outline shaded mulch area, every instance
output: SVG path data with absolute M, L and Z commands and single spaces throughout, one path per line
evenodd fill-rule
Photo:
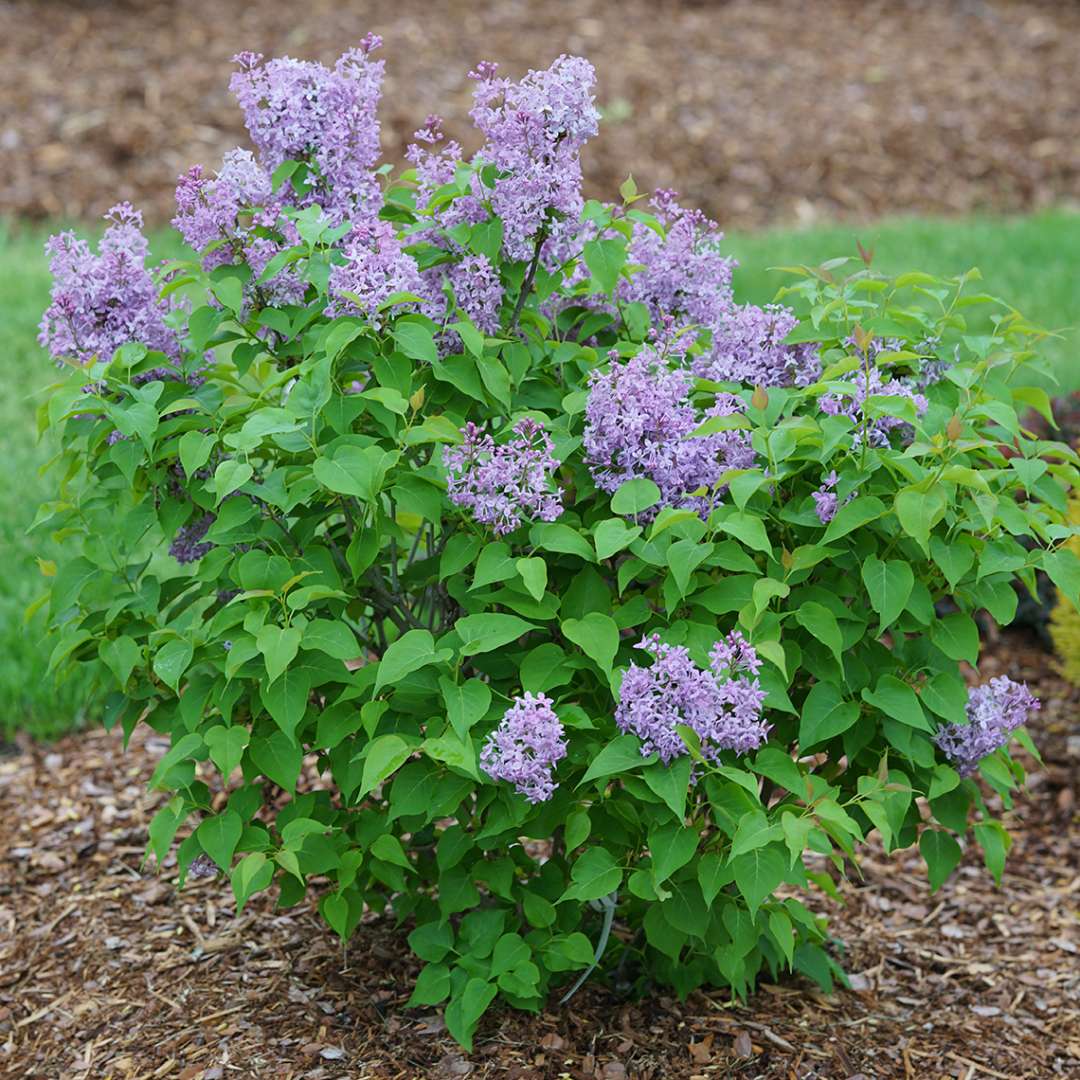
M 231 55 L 244 49 L 330 61 L 370 29 L 384 35 L 388 77 L 383 108 L 384 146 L 393 162 L 429 111 L 447 114 L 449 132 L 476 146 L 466 117 L 472 87 L 465 73 L 482 58 L 499 59 L 514 77 L 567 51 L 588 55 L 597 66 L 606 124 L 586 156 L 589 191 L 610 199 L 631 170 L 642 190 L 673 186 L 728 226 L 843 216 L 865 218 L 887 212 L 1030 208 L 1080 198 L 1080 5 L 1071 0 L 719 0 L 440 0 L 387 0 L 252 4 L 246 0 L 66 0 L 0 0 L 0 213 L 94 218 L 119 198 L 130 198 L 159 222 L 171 216 L 176 175 L 197 161 L 212 169 L 242 136 L 238 113 L 227 90 Z
M 862 883 L 843 885 L 843 907 L 816 895 L 811 901 L 829 916 L 853 988 L 827 996 L 800 979 L 761 988 L 745 1006 L 733 1005 L 720 994 L 695 993 L 683 1004 L 662 995 L 637 1003 L 618 1000 L 602 986 L 587 986 L 568 1007 L 530 1017 L 504 1011 L 484 1019 L 473 1054 L 465 1054 L 448 1038 L 437 1011 L 404 1009 L 415 967 L 401 936 L 381 917 L 363 924 L 345 952 L 318 919 L 313 902 L 280 912 L 262 895 L 238 917 L 227 883 L 217 879 L 174 890 L 175 862 L 160 876 L 140 865 L 149 819 L 161 797 L 146 794 L 145 783 L 167 743 L 141 728 L 125 756 L 118 736 L 94 732 L 0 757 L 0 1075 L 14 1077 L 216 1080 L 227 1077 L 488 1077 L 592 1080 L 735 1077 L 758 1078 L 1043 1078 L 1080 1072 L 1080 869 L 1076 861 L 1080 824 L 1075 806 L 1080 695 L 1046 672 L 1046 658 L 1019 638 L 1009 638 L 983 663 L 983 677 L 1003 672 L 1028 679 L 1046 702 L 1035 733 L 1045 757 L 1008 822 L 1016 840 L 999 890 L 972 851 L 943 890 L 931 896 L 919 858 L 907 853 L 891 859 L 871 846 Z

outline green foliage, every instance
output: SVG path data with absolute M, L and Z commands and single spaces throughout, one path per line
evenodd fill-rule
M 1025 432 L 1018 415 L 1045 398 L 1023 387 L 1037 332 L 1015 312 L 969 289 L 976 276 L 884 275 L 839 259 L 822 268 L 795 267 L 783 295 L 803 316 L 792 338 L 820 346 L 824 375 L 808 388 L 696 384 L 702 408 L 720 391 L 739 393 L 762 467 L 723 477 L 731 492 L 706 519 L 686 510 L 649 514 L 660 492 L 646 480 L 607 495 L 596 489 L 580 450 L 587 380 L 613 350 L 630 356 L 647 340 L 645 319 L 597 319 L 584 300 L 635 271 L 599 242 L 541 286 L 568 301 L 556 317 L 530 292 L 523 263 L 501 266 L 510 310 L 499 336 L 464 330 L 460 354 L 440 357 L 431 320 L 390 307 L 381 323 L 325 315 L 328 248 L 314 238 L 289 253 L 310 286 L 305 306 L 245 308 L 219 275 L 182 261 L 170 286 L 189 292 L 188 367 L 214 356 L 202 385 L 135 378 L 163 362 L 137 345 L 57 380 L 39 422 L 60 439 L 57 497 L 40 511 L 34 532 L 63 546 L 49 601 L 54 666 L 83 665 L 111 685 L 105 721 L 129 734 L 141 719 L 173 740 L 151 782 L 174 795 L 151 825 L 149 848 L 160 860 L 178 834 L 181 878 L 200 854 L 230 874 L 238 905 L 275 884 L 285 906 L 315 887 L 328 926 L 347 940 L 365 909 L 391 912 L 424 965 L 412 1002 L 445 1005 L 448 1030 L 464 1044 L 495 997 L 532 1011 L 598 961 L 687 992 L 704 983 L 746 994 L 759 974 L 796 969 L 828 987 L 842 975 L 827 951 L 825 926 L 798 900 L 775 895 L 781 885 L 832 890 L 874 828 L 890 850 L 919 843 L 936 888 L 956 864 L 971 819 L 994 874 L 1007 846 L 976 784 L 942 761 L 932 733 L 964 715 L 959 663 L 978 659 L 973 612 L 1012 613 L 1002 595 L 1043 567 L 1075 602 L 1080 579 L 1064 505 L 1078 472 L 1075 452 Z M 700 665 L 721 636 L 737 626 L 758 650 L 772 731 L 757 753 L 705 760 L 689 728 L 686 755 L 661 763 L 613 723 L 621 678 L 643 633 L 685 646 Z M 551 432 L 568 507 L 560 519 L 494 538 L 448 499 L 441 452 L 468 419 L 502 430 L 527 415 Z M 478 752 L 514 697 L 526 689 L 551 694 L 569 743 L 552 800 L 534 805 L 483 772 Z M 903 398 L 871 396 L 860 424 L 820 409 L 821 396 L 851 393 L 851 370 L 919 371 L 928 338 L 953 362 L 921 416 Z M 178 527 L 213 510 L 207 553 L 187 567 L 165 554 Z M 983 763 L 983 778 L 1007 799 L 1023 773 L 1003 749 Z M 816 515 L 812 494 L 834 469 L 843 506 L 828 525 Z M 887 416 L 911 425 L 907 443 L 871 445 L 866 425 Z M 389 191 L 386 212 L 408 227 L 418 218 L 405 185 Z M 625 213 L 589 204 L 604 233 L 626 234 Z M 989 333 L 969 333 L 967 312 L 993 311 Z M 899 339 L 903 347 L 873 354 L 850 340 Z M 471 190 L 462 174 L 445 198 Z M 312 788 L 306 757 L 325 781 Z
M 1050 614 L 1050 633 L 1060 660 L 1063 673 L 1070 682 L 1080 685 L 1080 610 L 1065 596 L 1060 596 Z M 1080 498 L 1074 495 L 1069 502 L 1070 518 L 1074 524 L 1080 525 Z M 1080 556 L 1080 539 L 1075 537 L 1068 542 L 1068 548 L 1075 554 Z

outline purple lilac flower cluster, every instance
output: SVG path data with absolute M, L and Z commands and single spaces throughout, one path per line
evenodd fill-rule
M 142 215 L 125 202 L 113 207 L 105 217 L 109 224 L 95 254 L 86 242 L 68 231 L 49 238 L 45 248 L 53 280 L 50 303 L 40 323 L 38 341 L 59 362 L 67 358 L 86 365 L 95 358 L 108 362 L 118 347 L 135 341 L 175 359 L 180 355 L 176 333 L 165 322 L 171 308 L 161 299 L 146 263 L 149 245 L 142 231 Z
M 1040 703 L 1030 692 L 1025 684 L 1018 683 L 1005 676 L 999 676 L 982 685 L 970 689 L 966 709 L 966 723 L 949 723 L 940 728 L 935 738 L 936 743 L 957 768 L 962 776 L 975 774 L 980 760 L 1007 744 L 1012 732 L 1026 722 L 1030 714 L 1040 708 Z
M 668 645 L 655 634 L 642 639 L 637 646 L 653 657 L 653 664 L 646 668 L 631 664 L 622 681 L 615 720 L 621 730 L 639 737 L 643 756 L 656 752 L 665 763 L 688 751 L 676 727 L 685 724 L 698 735 L 703 756 L 714 760 L 723 749 L 742 754 L 764 744 L 771 726 L 761 717 L 766 694 L 756 677 L 761 661 L 739 632 L 735 630 L 712 648 L 709 671 L 696 666 L 685 647 Z
M 498 332 L 500 324 L 499 313 L 503 292 L 499 274 L 495 266 L 483 255 L 467 255 L 458 263 L 450 265 L 447 271 L 447 278 L 453 292 L 455 302 L 477 328 L 486 334 L 494 335 Z
M 557 762 L 566 756 L 567 748 L 563 726 L 553 710 L 553 701 L 542 693 L 534 694 L 527 692 L 522 696 L 516 697 L 497 727 L 489 736 L 480 753 L 480 766 L 492 779 L 510 782 L 531 804 L 549 800 L 558 786 L 552 775 Z
M 838 474 L 833 469 L 824 479 L 820 488 L 811 494 L 815 504 L 815 511 L 819 520 L 823 524 L 827 524 L 832 521 L 836 514 L 838 507 L 838 497 L 834 489 L 838 481 Z
M 169 553 L 179 564 L 187 564 L 197 562 L 212 550 L 213 544 L 203 540 L 216 518 L 212 512 L 206 512 L 178 529 L 169 548 Z
M 784 345 L 783 339 L 797 323 L 796 315 L 782 306 L 735 305 L 731 283 L 736 261 L 720 252 L 723 235 L 716 224 L 699 211 L 681 207 L 673 190 L 657 190 L 651 204 L 654 216 L 664 226 L 665 236 L 641 221 L 635 224 L 627 260 L 641 269 L 619 282 L 620 301 L 644 303 L 655 321 L 674 314 L 678 326 L 707 330 L 712 342 L 693 363 L 694 374 L 702 378 L 766 386 L 807 386 L 821 374 L 817 349 L 810 345 Z
M 300 206 L 319 204 L 333 224 L 375 215 L 381 203 L 381 193 L 374 171 L 380 153 L 380 130 L 377 116 L 384 62 L 371 60 L 371 53 L 381 45 L 381 39 L 369 33 L 358 48 L 343 53 L 332 70 L 319 63 L 277 58 L 264 63 L 261 55 L 247 52 L 233 58 L 242 68 L 231 78 L 230 87 L 243 111 L 246 126 L 256 148 L 261 166 L 270 174 L 287 160 L 306 160 L 311 167 L 309 192 L 295 192 Z
M 941 380 L 949 366 L 948 362 L 933 357 L 939 342 L 934 338 L 929 338 L 913 346 L 897 338 L 872 338 L 861 346 L 852 336 L 844 343 L 859 354 L 865 366 L 845 377 L 843 381 L 853 386 L 852 394 L 826 394 L 819 399 L 820 410 L 829 415 L 845 415 L 857 425 L 854 446 L 860 446 L 862 441 L 863 406 L 867 397 L 875 395 L 907 398 L 913 402 L 917 415 L 922 416 L 928 407 L 928 400 L 923 391 Z M 914 374 L 886 377 L 876 363 L 883 352 L 896 352 L 912 349 L 923 358 Z M 903 439 L 910 437 L 911 426 L 898 417 L 879 417 L 867 427 L 868 443 L 876 448 L 890 445 L 890 435 L 898 431 Z
M 731 282 L 736 260 L 720 253 L 719 246 L 723 236 L 716 224 L 699 211 L 679 206 L 675 191 L 661 189 L 654 194 L 651 204 L 654 216 L 666 228 L 665 236 L 643 222 L 635 223 L 628 253 L 628 262 L 642 268 L 619 283 L 619 291 L 622 302 L 639 302 L 645 304 L 655 322 L 667 315 L 676 315 L 680 326 L 715 327 L 734 305 Z
M 455 140 L 446 140 L 441 117 L 430 114 L 423 127 L 414 132 L 415 141 L 407 148 L 406 157 L 416 172 L 416 206 L 419 212 L 430 211 L 434 217 L 431 227 L 419 230 L 415 236 L 440 246 L 450 244 L 453 251 L 458 247 L 440 232 L 459 224 L 476 224 L 487 219 L 489 215 L 480 197 L 475 194 L 465 195 L 431 208 L 431 199 L 437 191 L 454 180 L 456 171 L 463 160 L 461 145 Z
M 484 255 L 465 254 L 460 261 L 437 266 L 421 273 L 424 302 L 420 308 L 424 314 L 441 324 L 454 320 L 459 309 L 483 334 L 494 335 L 499 331 L 503 290 L 498 270 Z M 436 338 L 440 352 L 446 354 L 460 350 L 461 345 L 460 336 L 454 330 L 445 330 Z
M 811 344 L 787 345 L 783 340 L 799 322 L 793 311 L 778 305 L 768 305 L 763 308 L 748 304 L 728 308 L 712 326 L 712 347 L 694 361 L 693 370 L 698 377 L 720 382 L 731 381 L 764 386 L 808 386 L 821 376 L 821 363 L 817 347 Z
M 215 244 L 214 251 L 207 252 L 203 265 L 206 270 L 231 262 L 242 249 L 253 224 L 258 221 L 272 225 L 275 213 L 265 222 L 261 217 L 274 202 L 270 176 L 250 151 L 236 147 L 225 155 L 221 168 L 215 177 L 207 176 L 201 166 L 194 166 L 180 178 L 176 190 L 177 211 L 172 222 L 189 246 L 200 252 Z M 242 225 L 239 220 L 242 214 L 250 219 Z
M 199 853 L 192 861 L 188 869 L 188 876 L 194 879 L 208 879 L 217 876 L 219 871 L 217 866 L 211 858 L 204 853 Z
M 530 71 L 518 84 L 497 76 L 497 65 L 484 61 L 470 75 L 477 83 L 471 115 L 486 140 L 472 161 L 494 165 L 498 172 L 490 189 L 475 176 L 471 192 L 435 207 L 430 227 L 415 232 L 413 239 L 436 244 L 459 258 L 423 272 L 426 303 L 421 310 L 439 323 L 454 313 L 447 291 L 474 324 L 485 333 L 497 333 L 503 290 L 497 269 L 483 256 L 469 254 L 448 233 L 456 226 L 484 222 L 492 212 L 503 222 L 503 251 L 510 259 L 530 259 L 542 229 L 545 237 L 542 253 L 546 265 L 553 266 L 579 250 L 578 224 L 582 210 L 580 148 L 597 129 L 598 115 L 592 99 L 593 68 L 581 58 L 561 56 L 545 71 Z M 417 208 L 426 212 L 436 191 L 452 181 L 463 156 L 458 142 L 444 140 L 441 118 L 430 115 L 406 153 L 418 176 Z M 440 352 L 460 348 L 458 335 L 448 330 L 439 337 Z
M 226 154 L 217 176 L 207 176 L 201 166 L 195 166 L 180 178 L 176 191 L 177 212 L 172 222 L 189 246 L 203 253 L 203 269 L 208 270 L 238 261 L 247 264 L 256 280 L 270 261 L 284 246 L 299 242 L 299 235 L 294 224 L 281 216 L 282 199 L 273 193 L 270 175 L 249 151 L 237 148 Z M 263 301 L 278 305 L 302 302 L 307 286 L 293 267 L 285 267 L 259 288 Z M 281 241 L 267 234 L 272 230 L 281 235 Z
M 669 368 L 662 355 L 653 347 L 645 347 L 624 365 L 612 354 L 610 372 L 595 371 L 591 377 L 583 438 L 585 458 L 597 488 L 612 493 L 627 480 L 640 477 L 651 479 L 660 489 L 662 506 L 693 508 L 706 515 L 722 492 L 713 490 L 726 470 L 752 467 L 756 459 L 746 430 L 725 431 L 691 439 L 690 434 L 708 417 L 729 415 L 745 408 L 743 401 L 732 394 L 718 394 L 714 405 L 701 415 L 690 400 L 692 377 L 683 367 Z M 693 494 L 700 489 L 707 489 L 704 495 Z
M 529 417 L 518 422 L 513 429 L 516 437 L 501 445 L 471 422 L 462 429 L 464 443 L 444 450 L 449 499 L 456 505 L 471 510 L 475 521 L 491 526 L 497 535 L 505 535 L 526 522 L 556 520 L 563 512 L 561 492 L 553 488 L 552 474 L 559 465 L 552 455 L 552 442 L 540 424 Z
M 544 249 L 557 253 L 576 232 L 582 209 L 580 150 L 587 140 L 597 133 L 599 116 L 593 97 L 595 74 L 592 64 L 581 58 L 562 55 L 547 70 L 531 71 L 518 83 L 497 76 L 497 64 L 483 62 L 469 76 L 477 81 L 471 118 L 486 139 L 476 158 L 494 165 L 500 171 L 488 196 L 493 213 L 502 220 L 504 229 L 503 248 L 509 258 L 524 260 L 532 256 L 536 237 L 543 228 L 549 238 Z
M 377 323 L 383 318 L 378 308 L 392 295 L 403 292 L 420 295 L 424 287 L 415 261 L 404 251 L 391 223 L 379 220 L 364 220 L 355 224 L 345 240 L 343 251 L 346 262 L 331 269 L 328 289 L 331 299 L 326 312 L 331 315 L 362 314 Z

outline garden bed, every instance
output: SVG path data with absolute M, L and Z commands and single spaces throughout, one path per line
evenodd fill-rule
M 87 1078 L 363 1077 L 678 1078 L 735 1076 L 769 1078 L 1040 1078 L 1077 1075 L 1080 1064 L 1080 941 L 1075 914 L 1080 895 L 1075 779 L 1080 758 L 1076 692 L 1047 672 L 1046 656 L 1013 635 L 984 652 L 983 678 L 1005 672 L 1028 682 L 1045 703 L 1033 734 L 1044 755 L 1043 766 L 1033 763 L 1029 791 L 1005 819 L 1016 840 L 999 890 L 973 854 L 937 894 L 931 895 L 918 853 L 887 857 L 876 847 L 867 853 L 862 884 L 842 886 L 843 907 L 815 895 L 814 906 L 828 912 L 853 988 L 827 996 L 800 979 L 761 988 L 745 1006 L 732 1006 L 720 994 L 621 1002 L 601 986 L 587 986 L 566 1009 L 553 1006 L 535 1019 L 501 1009 L 485 1019 L 469 1056 L 452 1042 L 436 1011 L 404 1009 L 418 965 L 385 918 L 363 923 L 344 954 L 309 902 L 281 912 L 262 894 L 237 918 L 229 884 L 219 879 L 173 889 L 174 865 L 161 875 L 140 866 L 147 825 L 160 797 L 147 795 L 145 783 L 168 742 L 141 727 L 123 756 L 119 734 L 88 733 L 0 758 L 0 1075 Z
M 419 121 L 428 111 L 446 111 L 450 135 L 468 140 L 471 84 L 463 75 L 482 58 L 499 58 L 514 78 L 565 51 L 587 55 L 597 67 L 605 126 L 586 171 L 590 191 L 608 197 L 631 170 L 642 188 L 675 187 L 727 228 L 838 217 L 866 219 L 886 213 L 1029 209 L 1075 200 L 1080 193 L 1080 145 L 1075 72 L 1080 6 L 1048 0 L 949 3 L 818 0 L 810 15 L 803 3 L 556 0 L 548 3 L 452 1 L 433 8 L 422 0 L 365 3 L 253 4 L 229 0 L 194 0 L 178 5 L 133 0 L 74 3 L 7 0 L 0 4 L 0 98 L 6 106 L 0 128 L 0 214 L 95 219 L 120 198 L 132 199 L 158 224 L 173 215 L 175 178 L 195 161 L 213 169 L 224 151 L 245 138 L 223 75 L 233 54 L 246 49 L 330 61 L 372 29 L 386 38 L 387 71 L 382 141 L 389 160 L 398 160 Z

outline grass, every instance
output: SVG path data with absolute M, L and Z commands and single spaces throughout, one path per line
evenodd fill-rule
M 50 645 L 42 640 L 42 617 L 24 623 L 23 610 L 44 591 L 37 558 L 57 558 L 59 545 L 24 535 L 39 503 L 53 497 L 53 478 L 38 473 L 55 449 L 50 440 L 36 441 L 35 406 L 54 371 L 35 341 L 37 323 L 48 296 L 49 278 L 41 247 L 44 234 L 39 230 L 0 227 L 0 360 L 0 377 L 8 390 L 0 399 L 0 423 L 8 481 L 0 490 L 0 549 L 6 561 L 0 583 L 0 736 L 20 728 L 44 738 L 76 726 L 87 714 L 88 683 L 79 677 L 57 684 L 47 673 Z M 893 219 L 868 227 L 827 226 L 798 231 L 779 230 L 728 237 L 727 247 L 742 263 L 734 279 L 739 300 L 769 301 L 785 277 L 766 268 L 794 262 L 816 263 L 855 251 L 855 239 L 875 248 L 875 266 L 887 271 L 915 269 L 954 274 L 977 265 L 983 273 L 985 289 L 1012 302 L 1034 322 L 1066 333 L 1061 339 L 1048 340 L 1045 350 L 1065 390 L 1080 389 L 1080 361 L 1076 356 L 1076 336 L 1068 329 L 1080 323 L 1080 214 L 1056 211 L 1012 219 L 976 218 L 955 220 Z M 166 241 L 162 240 L 155 249 L 164 253 Z
M 42 640 L 43 620 L 40 614 L 27 624 L 22 616 L 27 606 L 44 592 L 45 586 L 36 558 L 55 558 L 60 545 L 24 535 L 40 503 L 55 496 L 52 478 L 39 475 L 40 466 L 54 453 L 54 443 L 37 441 L 35 407 L 42 389 L 57 373 L 36 343 L 36 325 L 48 296 L 50 280 L 41 250 L 42 235 L 36 232 L 0 233 L 0 378 L 7 390 L 0 397 L 0 429 L 7 480 L 0 491 L 0 548 L 4 562 L 0 585 L 0 737 L 20 728 L 42 737 L 58 734 L 80 722 L 85 714 L 89 688 L 86 680 L 75 677 L 58 683 L 47 672 L 50 644 Z

